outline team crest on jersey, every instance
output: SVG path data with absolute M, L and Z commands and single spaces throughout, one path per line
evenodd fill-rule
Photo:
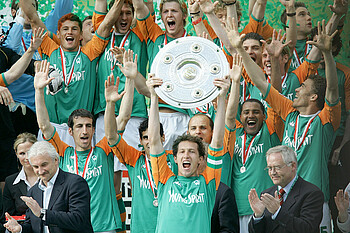
M 124 47 L 128 47 L 129 45 L 129 40 L 126 40 L 124 46 Z
M 76 63 L 79 64 L 80 64 L 81 60 L 79 56 L 76 60 Z
M 288 124 L 292 127 L 295 127 L 295 122 L 291 122 Z
M 200 186 L 200 181 L 198 180 L 193 181 L 194 184 L 198 186 L 199 184 Z
M 96 155 L 92 155 L 91 159 L 92 157 L 92 160 L 96 161 L 97 160 L 97 156 Z
M 176 181 L 173 183 L 181 187 L 181 183 L 177 181 Z

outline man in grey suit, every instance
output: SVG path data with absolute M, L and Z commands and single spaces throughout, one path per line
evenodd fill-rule
M 306 181 L 297 175 L 297 160 L 295 151 L 291 148 L 287 146 L 276 146 L 268 150 L 266 154 L 267 165 L 267 169 L 272 180 L 275 185 L 272 187 L 263 191 L 260 198 L 254 188 L 251 190 L 248 196 L 249 202 L 254 214 L 249 223 L 249 232 L 267 232 L 271 233 L 275 232 L 281 233 L 285 232 L 302 233 L 306 232 L 313 233 L 319 232 L 319 226 L 321 222 L 323 205 L 324 199 L 322 191 L 316 186 Z
M 22 226 L 7 213 L 6 216 L 9 220 L 4 226 L 10 231 L 16 233 L 20 232 L 47 233 L 64 233 L 93 232 L 90 217 L 90 194 L 88 186 L 85 180 L 80 176 L 62 171 L 59 167 L 58 155 L 54 147 L 49 143 L 44 141 L 34 143 L 28 153 L 28 159 L 40 181 L 34 185 L 28 192 L 27 196 L 21 197 L 28 207 L 25 221 Z

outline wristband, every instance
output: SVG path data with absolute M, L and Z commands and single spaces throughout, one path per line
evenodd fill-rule
M 200 18 L 194 21 L 192 21 L 192 25 L 196 25 L 200 23 L 202 20 L 202 18 Z
M 193 13 L 190 12 L 190 15 L 195 15 L 200 14 L 200 11 Z
M 227 6 L 228 6 L 236 4 L 237 0 L 231 3 L 223 3 Z
M 291 17 L 296 16 L 296 12 L 292 12 L 294 13 L 286 13 L 287 16 Z

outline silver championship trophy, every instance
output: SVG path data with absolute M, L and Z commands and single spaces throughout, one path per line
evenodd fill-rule
M 170 105 L 181 108 L 188 109 L 204 105 L 215 99 L 219 93 L 218 88 L 213 83 L 214 78 L 222 78 L 229 73 L 229 65 L 223 52 L 218 46 L 208 39 L 194 37 L 183 37 L 170 42 L 161 49 L 156 56 L 151 67 L 151 73 L 154 73 L 156 77 L 161 78 L 163 82 L 162 86 L 155 88 L 156 92 L 161 99 Z

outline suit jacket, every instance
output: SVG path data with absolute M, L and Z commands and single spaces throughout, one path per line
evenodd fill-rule
M 278 214 L 274 221 L 271 217 L 273 215 L 265 209 L 263 219 L 256 223 L 254 223 L 253 217 L 249 223 L 249 232 L 265 232 L 274 233 L 272 232 L 281 233 L 287 232 L 296 233 L 320 233 L 319 226 L 321 222 L 323 214 L 323 210 L 324 196 L 321 190 L 316 186 L 306 181 L 299 176 L 294 185 L 291 189 L 285 201 L 282 205 Z M 277 185 L 276 185 L 262 192 L 263 193 L 270 193 L 273 197 L 275 192 L 277 189 Z
M 46 220 L 44 221 L 32 213 L 30 209 L 27 210 L 26 219 L 22 226 L 22 232 L 25 233 L 29 232 L 38 233 L 42 233 L 45 225 L 49 227 L 50 233 L 93 233 L 90 216 L 90 193 L 87 182 L 81 177 L 75 174 L 65 172 L 60 169 L 53 188 L 46 213 Z M 30 196 L 38 202 L 41 207 L 43 206 L 43 192 L 36 183 L 28 192 L 28 196 Z
M 221 181 L 216 194 L 214 208 L 212 213 L 211 222 L 211 232 L 214 233 L 224 232 L 233 233 L 240 233 L 239 224 L 239 219 L 237 206 L 233 190 L 223 183 Z
M 3 192 L 3 210 L 0 220 L 1 224 L 0 225 L 0 233 L 5 232 L 5 227 L 4 229 L 3 225 L 6 221 L 5 216 L 5 212 L 7 212 L 12 216 L 20 216 L 26 213 L 27 208 L 28 208 L 24 202 L 20 199 L 20 196 L 24 196 L 27 195 L 27 187 L 24 181 L 22 180 L 18 183 L 14 185 L 13 184 L 14 180 L 18 177 L 19 172 L 18 172 L 14 174 L 9 176 L 5 179 L 5 184 Z

